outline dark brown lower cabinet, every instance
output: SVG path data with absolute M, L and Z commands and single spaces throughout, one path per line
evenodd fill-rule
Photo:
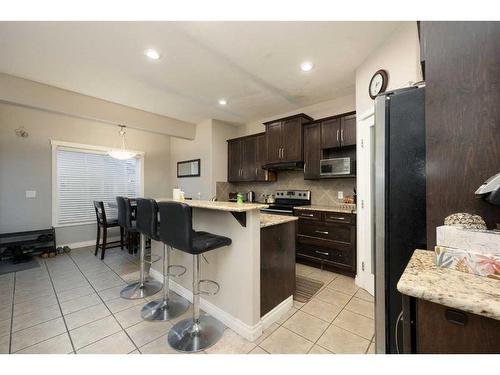
M 295 293 L 295 249 L 296 221 L 286 223 L 263 228 L 261 230 L 260 248 L 261 268 L 261 286 L 260 290 L 261 294 L 261 317 L 270 311 L 284 300 Z
M 430 354 L 473 354 L 500 353 L 500 321 L 427 301 L 406 296 L 403 296 L 403 329 L 404 353 Z
M 355 276 L 356 272 L 356 215 L 354 214 L 327 212 L 312 210 L 296 210 L 294 215 L 299 217 L 298 223 L 297 240 L 297 261 L 314 266 L 323 268 L 350 276 Z

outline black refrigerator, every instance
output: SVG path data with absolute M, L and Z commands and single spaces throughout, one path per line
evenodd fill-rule
M 372 176 L 374 183 L 374 232 L 375 310 L 375 341 L 377 353 L 397 353 L 402 346 L 402 328 L 401 323 L 402 297 L 397 290 L 397 284 L 414 250 L 418 248 L 426 249 L 426 174 L 425 151 L 425 86 L 419 86 L 392 91 L 379 95 L 375 100 L 374 163 L 372 167 Z

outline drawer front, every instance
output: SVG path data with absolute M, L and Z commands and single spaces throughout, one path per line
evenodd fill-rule
M 352 239 L 351 233 L 354 227 L 350 225 L 342 224 L 320 222 L 316 222 L 312 223 L 310 222 L 300 221 L 298 227 L 298 234 L 317 238 L 350 244 Z
M 324 215 L 324 220 L 327 222 L 343 223 L 347 223 L 351 224 L 355 223 L 355 216 L 351 214 L 342 213 L 330 212 L 325 212 Z
M 333 262 L 337 264 L 343 265 L 351 268 L 352 264 L 352 254 L 349 248 L 343 249 L 338 246 L 333 247 L 331 246 L 317 246 L 314 240 L 300 236 L 299 237 L 299 241 L 297 248 L 297 253 L 300 254 Z
M 295 210 L 295 216 L 299 217 L 299 218 L 312 220 L 321 221 L 322 219 L 322 212 L 318 211 L 300 210 Z

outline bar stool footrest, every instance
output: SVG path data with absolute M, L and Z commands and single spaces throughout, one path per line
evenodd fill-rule
M 167 270 L 167 276 L 172 277 L 180 277 L 186 273 L 187 272 L 187 268 L 185 266 L 179 265 L 170 265 Z M 176 269 L 180 269 L 180 272 L 178 273 L 175 272 L 175 268 Z M 173 269 L 174 271 L 172 271 Z
M 215 281 L 206 279 L 201 279 L 203 280 L 199 280 L 198 285 L 199 294 L 210 295 L 215 295 L 219 293 L 220 289 L 220 285 Z M 204 284 L 214 285 L 216 289 L 215 291 L 203 290 L 202 287 L 203 283 Z

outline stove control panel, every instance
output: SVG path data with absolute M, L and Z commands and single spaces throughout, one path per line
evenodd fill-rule
M 289 199 L 306 200 L 310 200 L 311 192 L 307 190 L 277 190 L 275 196 L 276 198 L 283 199 Z

